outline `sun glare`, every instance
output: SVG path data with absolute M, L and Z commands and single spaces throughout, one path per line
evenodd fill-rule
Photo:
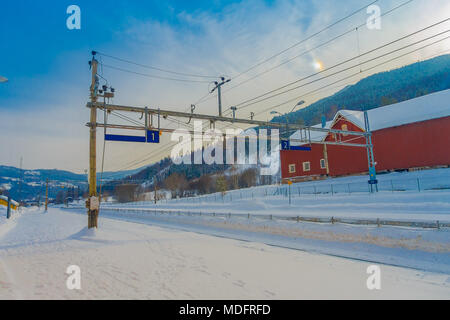
M 319 71 L 322 71 L 323 70 L 323 66 L 322 62 L 321 62 L 317 60 L 315 60 L 313 64 L 314 68 Z

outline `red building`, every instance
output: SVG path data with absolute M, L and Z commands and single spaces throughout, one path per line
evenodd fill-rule
M 376 168 L 378 172 L 394 170 L 427 167 L 450 166 L 450 90 L 446 90 L 399 103 L 374 109 L 368 111 L 368 115 L 372 138 Z M 340 135 L 317 133 L 311 136 L 311 151 L 281 151 L 280 155 L 282 179 L 302 180 L 306 178 L 319 178 L 323 176 L 339 176 L 357 174 L 368 172 L 367 149 L 362 147 L 335 145 L 325 145 L 317 143 L 326 140 L 332 142 L 340 141 L 358 144 L 365 144 L 365 139 L 354 135 Z M 341 110 L 337 112 L 333 120 L 327 123 L 327 128 L 348 131 L 364 132 L 364 113 L 360 111 Z M 291 138 L 291 145 L 296 145 L 295 140 L 299 133 L 295 133 Z

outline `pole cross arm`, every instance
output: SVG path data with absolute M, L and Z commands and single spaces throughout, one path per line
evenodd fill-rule
M 194 114 L 185 112 L 148 108 L 148 114 L 158 114 L 164 117 L 170 116 L 182 118 L 204 120 L 219 122 L 237 123 L 278 128 L 286 128 L 286 123 L 262 121 L 260 120 L 234 118 L 202 114 Z M 137 113 L 141 114 L 145 112 L 145 107 L 127 106 L 120 105 L 106 104 L 95 102 L 90 102 L 86 105 L 89 108 L 93 106 L 99 109 L 105 109 L 111 111 L 119 111 Z M 304 129 L 318 132 L 351 135 L 366 137 L 369 133 L 364 132 L 337 130 L 305 126 L 298 124 L 288 124 L 288 128 L 298 130 Z

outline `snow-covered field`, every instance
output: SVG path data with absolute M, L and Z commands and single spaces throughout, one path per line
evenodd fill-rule
M 11 216 L 9 220 L 8 220 L 6 216 L 7 214 L 7 208 L 3 206 L 0 206 L 0 241 L 3 234 L 4 234 L 10 230 L 15 226 L 16 220 L 20 216 L 20 212 L 19 211 L 11 210 Z
M 431 229 L 385 226 L 352 225 L 343 223 L 317 223 L 278 219 L 288 216 L 412 221 L 450 223 L 450 190 L 432 187 L 448 185 L 448 168 L 417 172 L 382 175 L 380 179 L 396 186 L 394 191 L 384 191 L 374 194 L 366 192 L 308 194 L 305 190 L 311 188 L 324 190 L 332 183 L 336 192 L 339 185 L 364 183 L 365 177 L 351 177 L 293 185 L 292 189 L 302 188 L 302 194 L 293 195 L 290 206 L 281 186 L 259 187 L 229 192 L 223 201 L 218 195 L 160 202 L 156 205 L 151 202 L 127 204 L 106 204 L 101 211 L 99 231 L 92 232 L 85 229 L 87 218 L 84 208 L 50 208 L 48 214 L 35 208 L 14 213 L 12 219 L 6 221 L 6 210 L 0 207 L 0 299 L 274 299 L 354 298 L 358 299 L 437 298 L 450 299 L 450 228 Z M 74 264 L 81 268 L 82 290 L 68 290 L 66 268 Z M 366 285 L 367 269 L 371 265 L 381 266 L 381 290 L 369 290 Z M 416 183 L 419 178 L 422 189 L 408 188 L 407 180 Z
M 259 215 L 325 217 L 335 217 L 361 219 L 369 218 L 374 219 L 386 219 L 412 221 L 433 221 L 450 222 L 450 191 L 429 191 L 425 192 L 389 193 L 326 196 L 318 195 L 308 195 L 292 198 L 291 206 L 284 196 L 266 198 L 257 196 L 253 199 L 243 199 L 237 198 L 230 202 L 211 202 L 198 198 L 190 202 L 176 201 L 161 202 L 156 205 L 152 202 L 144 203 L 119 204 L 109 205 L 109 207 L 120 208 L 152 208 L 211 213 L 226 213 Z
M 14 226 L 0 237 L 0 298 L 39 299 L 200 299 L 245 299 L 354 298 L 358 299 L 437 298 L 450 299 L 450 273 L 435 273 L 380 264 L 381 270 L 381 290 L 367 290 L 367 268 L 371 263 L 309 252 L 271 246 L 257 242 L 228 239 L 174 228 L 160 227 L 152 223 L 133 223 L 101 216 L 99 231 L 92 233 L 84 230 L 87 220 L 84 214 L 51 208 L 47 214 L 37 210 L 25 211 L 14 220 Z M 67 290 L 65 269 L 71 265 L 78 265 L 81 269 L 81 290 Z M 402 249 L 405 254 L 414 255 L 415 251 Z
M 318 217 L 330 218 L 375 219 L 403 221 L 441 222 L 450 223 L 450 168 L 439 169 L 378 175 L 380 192 L 374 193 L 368 193 L 367 176 L 355 176 L 329 179 L 320 181 L 298 183 L 291 185 L 291 205 L 289 205 L 288 186 L 265 186 L 229 191 L 223 197 L 219 194 L 215 194 L 191 198 L 185 198 L 159 201 L 156 205 L 152 202 L 137 202 L 129 204 L 105 204 L 104 207 L 135 208 L 154 208 L 196 212 L 213 213 L 289 216 Z

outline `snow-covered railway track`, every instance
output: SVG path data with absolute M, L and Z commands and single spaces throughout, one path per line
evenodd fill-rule
M 312 238 L 272 232 L 269 227 L 264 227 L 247 229 L 232 223 L 243 219 L 235 219 L 234 214 L 227 218 L 215 215 L 216 219 L 198 220 L 193 216 L 186 216 L 175 214 L 150 214 L 139 209 L 127 210 L 112 210 L 108 208 L 102 210 L 102 215 L 106 218 L 110 218 L 134 223 L 150 225 L 230 239 L 246 242 L 257 242 L 270 246 L 306 252 L 316 254 L 320 254 L 374 264 L 379 264 L 397 267 L 403 267 L 416 270 L 436 272 L 450 274 L 450 258 L 448 244 L 443 244 L 444 252 L 423 251 L 419 248 L 409 248 L 406 243 L 401 243 L 400 239 L 390 239 L 395 241 L 399 240 L 398 244 L 391 243 L 386 246 L 382 243 L 359 241 L 362 239 L 343 240 L 335 233 L 336 239 L 328 239 Z M 407 250 L 402 249 L 416 249 L 421 250 L 412 254 Z M 70 210 L 85 214 L 84 209 Z M 217 222 L 218 218 L 222 222 Z

